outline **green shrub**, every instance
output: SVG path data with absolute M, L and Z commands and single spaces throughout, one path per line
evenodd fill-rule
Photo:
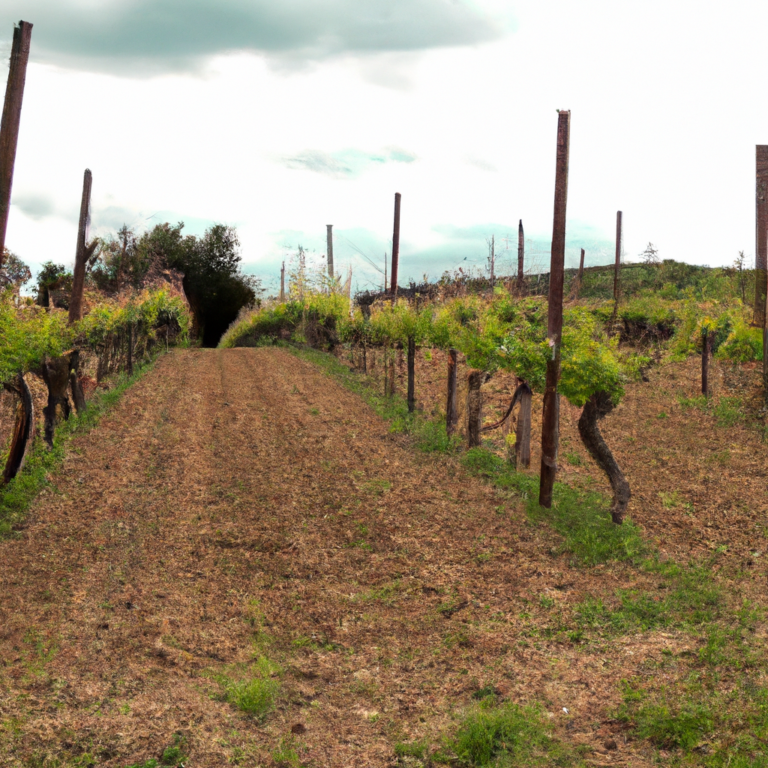
M 737 320 L 734 324 L 724 343 L 719 348 L 716 353 L 717 358 L 740 363 L 763 360 L 763 350 L 762 329 L 750 327 L 745 321 Z

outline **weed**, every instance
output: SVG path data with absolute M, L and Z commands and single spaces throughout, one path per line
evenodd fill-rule
M 552 736 L 552 729 L 540 707 L 534 705 L 522 706 L 509 702 L 498 704 L 490 697 L 484 699 L 465 713 L 454 736 L 447 739 L 446 746 L 461 764 L 480 767 L 487 766 L 566 766 L 576 764 L 576 756 L 572 751 Z M 444 762 L 455 762 L 449 757 L 436 754 L 435 759 Z
M 281 671 L 265 657 L 260 657 L 256 664 L 255 675 L 234 680 L 224 675 L 218 676 L 218 681 L 224 688 L 224 699 L 245 713 L 262 720 L 274 707 L 276 698 L 280 689 L 279 682 L 272 677 Z
M 565 458 L 568 463 L 574 466 L 578 466 L 582 465 L 582 458 L 578 453 L 574 452 L 568 452 L 565 454 Z

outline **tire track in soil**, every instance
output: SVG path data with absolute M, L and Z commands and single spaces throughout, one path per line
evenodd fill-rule
M 519 613 L 545 592 L 563 604 L 582 598 L 586 589 L 619 587 L 627 577 L 621 568 L 607 568 L 590 578 L 550 553 L 550 534 L 529 527 L 519 504 L 462 473 L 451 460 L 419 455 L 354 395 L 308 364 L 279 349 L 182 350 L 163 358 L 94 431 L 77 439 L 53 487 L 36 503 L 20 539 L 0 543 L 0 721 L 17 720 L 16 731 L 0 731 L 0 764 L 25 766 L 23 755 L 95 753 L 104 766 L 121 766 L 158 756 L 176 731 L 187 737 L 194 766 L 220 766 L 240 750 L 254 764 L 272 765 L 270 753 L 298 722 L 307 729 L 297 742 L 303 764 L 315 766 L 391 766 L 394 741 L 433 732 L 448 724 L 450 707 L 470 702 L 472 692 L 490 682 L 511 699 L 545 701 L 551 710 L 572 709 L 571 732 L 586 741 L 599 740 L 592 725 L 616 699 L 615 670 L 599 659 L 557 642 L 519 643 L 527 628 Z M 219 689 L 210 676 L 250 663 L 257 633 L 264 650 L 284 668 L 278 709 L 260 724 L 211 696 Z M 606 764 L 623 765 L 626 755 L 611 754 Z M 58 649 L 44 664 L 39 650 Z

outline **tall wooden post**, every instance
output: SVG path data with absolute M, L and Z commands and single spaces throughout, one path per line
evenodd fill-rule
M 400 217 L 401 193 L 395 193 L 394 219 L 392 261 L 390 285 L 391 292 L 395 295 L 397 294 L 398 282 L 399 243 L 400 237 Z
M 9 214 L 14 167 L 19 131 L 24 88 L 31 41 L 32 24 L 21 20 L 14 30 L 10 66 L 0 129 L 0 267 L 2 267 L 8 218 Z
M 524 232 L 522 220 L 519 220 L 518 237 L 518 267 L 517 284 L 518 292 L 522 294 L 524 283 Z
M 414 336 L 408 336 L 407 359 L 407 400 L 409 412 L 413 413 L 415 409 L 415 362 L 416 346 Z
M 86 242 L 88 235 L 88 229 L 90 221 L 90 204 L 92 180 L 91 170 L 86 169 L 84 175 L 77 243 L 72 292 L 70 300 L 68 321 L 69 325 L 83 318 L 82 303 L 85 277 L 86 259 Z
M 552 353 L 547 362 L 542 422 L 542 447 L 539 504 L 544 507 L 551 507 L 554 482 L 556 473 L 559 438 L 559 401 L 557 386 L 559 381 L 563 308 L 563 290 L 569 154 L 570 111 L 561 110 L 558 119 L 556 175 L 549 291 L 548 338 Z
M 768 273 L 768 145 L 756 145 L 756 241 L 755 262 L 756 278 L 753 320 L 755 325 L 762 328 L 766 325 L 766 301 Z
M 280 302 L 283 303 L 285 302 L 285 263 L 283 260 L 281 267 L 280 290 Z
M 452 348 L 448 354 L 447 400 L 446 409 L 446 431 L 449 438 L 455 431 L 458 420 L 457 397 L 457 350 Z
M 614 281 L 613 296 L 615 304 L 614 313 L 618 304 L 620 284 L 620 267 L 622 243 L 622 212 L 617 210 L 616 227 L 616 241 L 615 260 Z
M 582 283 L 583 277 L 585 255 L 585 251 L 582 247 L 581 251 L 579 267 L 575 283 L 575 286 L 572 293 L 574 299 L 578 299 L 579 294 Z
M 327 225 L 327 256 L 328 276 L 332 281 L 334 277 L 333 244 L 332 231 L 332 225 Z
M 701 392 L 707 398 L 709 394 L 708 375 L 709 361 L 713 335 L 709 330 L 704 330 L 702 337 L 702 353 L 701 376 Z

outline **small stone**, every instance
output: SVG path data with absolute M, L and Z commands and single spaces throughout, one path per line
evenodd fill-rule
M 617 743 L 612 739 L 607 739 L 603 745 L 606 750 L 613 751 L 618 749 Z

